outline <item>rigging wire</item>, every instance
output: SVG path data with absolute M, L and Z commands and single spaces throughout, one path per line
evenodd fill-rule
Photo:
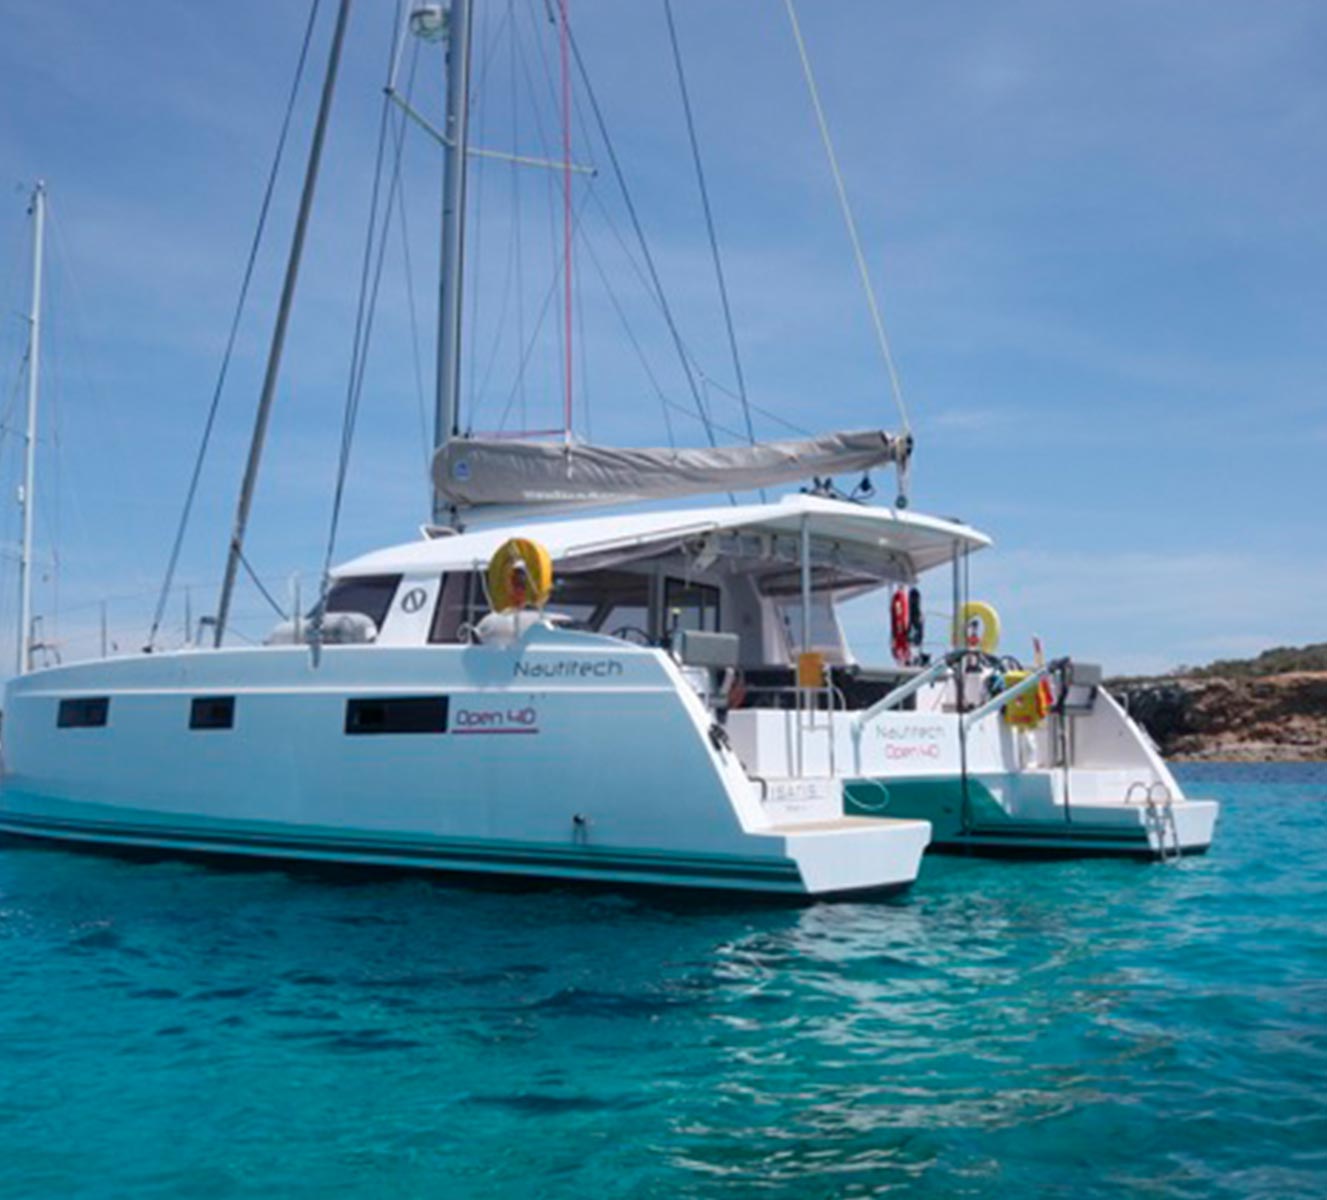
M 515 0 L 508 0 L 501 19 L 484 49 L 478 72 L 474 76 L 470 91 L 470 103 L 473 109 L 478 103 L 483 94 L 489 70 L 497 56 L 497 50 L 513 14 Z
M 619 318 L 629 343 L 636 354 L 661 406 L 666 428 L 669 446 L 675 449 L 676 445 L 669 409 L 670 401 L 659 382 L 649 362 L 621 303 L 591 241 L 587 238 L 585 245 L 589 259 L 603 284 L 611 304 Z
M 587 96 L 595 124 L 605 145 L 611 167 L 639 245 L 652 286 L 662 311 L 691 393 L 711 446 L 717 446 L 712 421 L 691 368 L 682 338 L 665 293 L 634 202 L 626 182 L 624 173 L 574 33 L 568 29 L 569 47 Z
M 594 439 L 592 417 L 590 380 L 588 360 L 588 339 L 584 334 L 585 329 L 583 272 L 578 272 L 576 276 L 575 300 L 576 306 L 576 319 L 582 331 L 582 335 L 577 344 L 579 355 L 579 374 L 583 416 L 583 423 L 586 441 L 592 443 Z M 571 431 L 569 423 L 567 436 L 571 437 Z
M 870 274 L 820 98 L 814 74 L 798 20 L 793 0 L 784 0 L 809 93 L 862 283 L 882 356 L 886 367 L 894 400 L 898 408 L 905 436 L 911 433 L 911 426 L 900 383 Z
M 64 367 L 70 357 L 76 362 L 83 390 L 89 401 L 88 408 L 97 418 L 110 406 L 102 405 L 89 368 L 90 358 L 86 302 L 72 266 L 72 260 L 64 235 L 62 209 L 47 195 L 47 225 L 52 233 L 52 262 L 63 285 L 64 293 L 72 302 L 52 311 L 52 350 L 61 357 L 56 381 L 70 373 Z M 77 484 L 77 473 L 70 473 L 68 495 L 78 529 L 85 543 L 92 543 L 82 495 Z M 123 447 L 123 430 L 113 423 L 101 426 L 107 437 Z M 58 436 L 60 427 L 57 422 L 53 441 L 58 452 L 60 448 Z M 64 344 L 72 347 L 73 355 L 65 357 Z M 62 314 L 66 310 L 73 315 L 68 319 Z M 125 455 L 114 455 L 117 460 L 125 460 Z M 65 329 L 69 331 L 69 337 L 62 336 Z M 122 474 L 117 482 L 124 483 Z M 61 497 L 57 492 L 57 505 Z
M 671 0 L 664 0 L 663 4 L 695 171 L 700 195 L 737 387 L 749 442 L 754 445 L 756 441 L 743 369 L 736 336 L 732 312 L 697 134 L 674 18 Z M 764 489 L 760 489 L 761 500 L 765 499 Z
M 509 166 L 510 174 L 516 296 L 516 347 L 524 346 L 524 323 L 525 319 L 523 225 L 521 210 L 521 191 L 518 165 L 513 161 Z M 509 81 L 511 117 L 511 146 L 520 146 L 520 113 L 517 62 L 519 46 L 519 35 L 513 19 L 509 40 Z M 518 378 L 520 415 L 519 419 L 522 427 L 528 426 L 528 412 L 525 380 L 522 374 Z
M 476 401 L 477 367 L 479 351 L 479 323 L 480 301 L 484 272 L 477 267 L 483 262 L 484 234 L 486 225 L 484 195 L 488 172 L 482 159 L 477 159 L 467 167 L 473 174 L 473 184 L 467 183 L 467 192 L 474 189 L 473 203 L 468 205 L 466 233 L 468 243 L 466 256 L 470 264 L 467 292 L 470 310 L 463 332 L 467 344 L 465 355 L 469 365 L 463 375 L 468 386 L 467 409 L 473 414 Z M 468 97 L 470 125 L 475 136 L 471 144 L 485 145 L 488 106 L 478 103 L 479 93 L 472 87 Z M 478 41 L 490 51 L 484 57 L 484 65 L 488 63 L 494 43 L 488 41 L 485 36 L 491 10 L 485 6 L 481 11 L 483 26 L 478 32 Z
M 288 615 L 264 585 L 245 555 L 241 548 L 238 552 L 239 562 L 260 593 L 278 616 L 284 619 Z
M 569 265 L 566 252 L 565 227 L 559 232 L 557 216 L 559 205 L 558 187 L 553 170 L 545 173 L 549 234 L 549 256 L 553 266 L 554 282 L 564 279 Z M 533 34 L 532 39 L 551 101 L 552 110 L 561 114 L 561 99 L 535 15 L 533 0 L 527 10 Z M 533 80 L 529 78 L 527 65 L 527 81 L 532 101 L 532 110 L 541 145 L 548 162 L 556 163 L 561 149 L 555 149 L 559 140 L 556 130 L 552 140 L 547 136 L 540 116 L 538 103 L 533 103 L 535 92 Z M 556 334 L 558 379 L 563 380 L 564 416 L 562 422 L 562 434 L 566 440 L 565 400 L 566 396 L 565 383 L 569 368 L 569 344 L 567 338 Z M 560 0 L 542 0 L 547 23 L 557 31 L 560 38 L 564 26 L 555 7 Z M 559 290 L 556 296 L 556 330 L 566 330 L 567 291 Z M 566 205 L 565 191 L 561 202 Z
M 626 242 L 612 214 L 597 193 L 591 191 L 591 198 L 630 266 L 652 302 L 659 306 L 658 296 L 650 285 L 646 272 L 636 259 Z M 683 341 L 683 350 L 692 369 L 703 383 L 736 401 L 741 401 L 740 395 L 731 388 L 708 375 L 691 349 Z M 748 399 L 751 410 L 758 415 L 798 435 L 812 436 L 811 430 L 787 419 L 779 414 Z M 586 248 L 593 254 L 592 241 L 585 239 Z M 608 283 L 604 272 L 600 266 L 599 275 Z M 673 445 L 671 426 L 669 425 L 670 445 Z M 670 406 L 685 412 L 676 403 Z M 669 423 L 666 410 L 663 418 Z M 740 440 L 743 435 L 738 434 L 736 439 Z M 624 322 L 627 317 L 620 313 Z M 723 428 L 719 432 L 729 432 Z
M 393 137 L 393 157 L 387 197 L 383 210 L 381 233 L 377 229 L 389 131 L 395 123 L 403 124 L 407 118 L 404 113 L 397 114 L 389 93 L 385 90 L 382 102 L 370 205 L 361 270 L 355 329 L 343 421 L 336 483 L 321 575 L 319 601 L 316 609 L 319 632 L 329 587 L 332 558 L 334 554 L 351 453 L 367 364 L 369 346 L 390 231 L 391 217 L 400 182 L 404 137 Z M 396 31 L 388 60 L 389 68 L 396 57 L 395 39 L 400 37 L 402 0 L 398 0 Z M 375 236 L 377 241 L 375 262 Z
M 13 388 L 8 402 L 0 418 L 0 435 L 18 435 L 20 431 L 19 427 L 12 423 L 16 417 L 24 383 L 25 383 L 30 352 L 30 346 L 24 348 L 16 369 Z
M 400 188 L 397 192 L 397 207 L 410 331 L 421 449 L 425 475 L 427 479 L 432 454 L 431 437 L 428 431 L 427 406 L 414 277 L 407 217 L 406 189 Z M 407 104 L 412 100 L 419 55 L 420 42 L 417 38 L 414 43 L 406 93 Z M 404 123 L 392 125 L 396 153 L 403 156 Z
M 511 195 L 509 201 L 517 215 L 511 236 L 506 239 L 506 251 L 501 296 L 487 353 L 484 357 L 482 371 L 475 369 L 479 359 L 472 349 L 472 370 L 467 427 L 473 427 L 481 396 L 487 395 L 489 385 L 507 335 L 507 314 L 512 300 L 513 270 L 519 275 L 519 196 L 518 174 L 521 168 L 514 160 L 508 164 Z M 478 341 L 479 319 L 478 304 L 472 307 L 471 335 L 473 343 Z M 523 335 L 520 331 L 520 314 L 518 310 L 517 319 L 517 346 L 524 345 Z M 476 207 L 475 223 L 482 228 L 483 205 Z M 515 117 L 513 108 L 513 130 L 511 143 L 513 147 L 520 145 L 515 130 Z M 507 14 L 511 12 L 514 0 L 509 0 Z M 514 24 L 508 40 L 515 36 Z M 474 258 L 477 263 L 480 257 L 477 253 Z
M 515 388 L 519 390 L 518 426 L 527 432 L 526 367 L 529 359 L 524 332 L 524 257 L 519 163 L 512 161 L 509 176 L 512 232 L 508 238 L 501 303 L 484 368 L 480 393 L 485 396 L 507 337 L 505 318 L 511 301 L 513 267 L 515 272 L 516 318 L 515 350 L 519 356 Z M 520 146 L 520 104 L 517 71 L 518 63 L 530 96 L 535 96 L 534 80 L 514 12 L 514 0 L 509 0 L 507 12 L 514 15 L 508 30 L 508 67 L 511 146 Z M 547 172 L 549 240 L 554 286 L 562 276 L 565 252 L 559 250 L 553 170 Z M 559 161 L 542 123 L 538 106 L 533 104 L 534 129 L 545 165 L 554 169 Z M 546 82 L 556 102 L 556 93 L 543 49 L 539 26 L 531 5 L 522 6 L 532 31 L 531 41 L 538 48 Z M 559 341 L 558 377 L 565 378 L 566 344 Z M 500 427 L 505 425 L 512 408 L 511 394 L 504 404 Z M 468 428 L 473 431 L 479 416 L 478 405 L 472 405 Z M 558 22 L 548 1 L 544 6 L 550 24 Z M 558 304 L 558 327 L 562 327 L 565 304 Z
M 518 396 L 518 391 L 546 320 L 550 309 L 558 295 L 561 278 L 561 263 L 555 260 L 553 276 L 545 293 L 534 327 L 524 348 L 517 366 L 517 379 L 507 397 L 497 428 L 499 432 L 504 430 L 513 405 Z M 578 230 L 592 189 L 587 189 L 574 215 L 574 230 Z
M 281 127 L 239 293 L 179 523 L 146 644 L 148 651 L 152 649 L 163 619 L 204 466 L 264 232 L 311 43 L 321 0 L 311 0 L 310 9 Z

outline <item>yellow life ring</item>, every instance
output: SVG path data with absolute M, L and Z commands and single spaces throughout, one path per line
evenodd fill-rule
M 548 600 L 553 585 L 553 571 L 551 559 L 545 547 L 532 539 L 511 538 L 498 547 L 490 559 L 486 572 L 486 582 L 492 609 L 496 612 L 508 612 L 530 607 L 541 609 Z
M 962 648 L 968 648 L 968 629 L 970 622 L 975 620 L 980 623 L 982 631 L 978 646 L 984 653 L 994 655 L 998 647 L 1001 627 L 998 613 L 991 605 L 980 601 L 972 601 L 962 606 L 955 621 L 954 632 L 954 644 Z

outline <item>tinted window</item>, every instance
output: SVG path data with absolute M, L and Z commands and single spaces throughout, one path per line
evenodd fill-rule
M 665 593 L 666 620 L 669 631 L 675 628 L 693 631 L 718 632 L 720 628 L 720 593 L 718 587 L 672 579 L 667 579 Z
M 335 582 L 328 593 L 326 608 L 326 613 L 358 613 L 369 617 L 380 630 L 401 580 L 401 575 L 382 575 L 343 578 Z
M 830 596 L 824 593 L 813 595 L 810 611 L 810 647 L 801 646 L 803 627 L 801 601 L 783 601 L 778 604 L 778 610 L 784 629 L 786 643 L 791 653 L 796 653 L 806 649 L 840 651 L 842 644 L 839 628 Z
M 58 707 L 57 725 L 61 728 L 100 727 L 107 725 L 109 705 L 109 697 L 62 699 Z
M 444 696 L 423 697 L 381 697 L 347 700 L 345 730 L 346 734 L 441 733 L 447 732 L 448 712 L 448 698 Z
M 217 697 L 201 697 L 192 699 L 189 728 L 194 729 L 229 729 L 233 727 L 234 719 L 235 698 L 227 695 Z
M 548 607 L 551 612 L 569 616 L 583 626 L 601 632 L 611 632 L 627 629 L 636 629 L 648 635 L 652 630 L 650 596 L 652 581 L 649 577 L 623 571 L 605 570 L 579 574 L 570 574 L 557 578 Z
M 431 643 L 451 643 L 459 640 L 463 626 L 474 626 L 489 611 L 481 580 L 477 572 L 453 572 L 445 575 L 439 591 L 429 638 Z

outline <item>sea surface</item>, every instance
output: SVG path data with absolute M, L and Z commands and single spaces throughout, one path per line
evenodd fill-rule
M 419 877 L 363 877 L 114 858 L 0 843 L 0 1197 L 703 1197 L 994 1196 L 1327 1197 L 1327 765 L 1185 768 L 1186 789 L 1225 804 L 1212 853 L 1169 866 L 1122 861 L 1018 862 L 928 857 L 916 888 L 898 899 L 802 906 L 549 888 L 472 888 Z

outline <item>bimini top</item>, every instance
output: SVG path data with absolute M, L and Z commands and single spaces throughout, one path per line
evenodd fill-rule
M 805 521 L 809 535 L 818 542 L 831 541 L 851 551 L 856 558 L 896 563 L 899 575 L 914 576 L 991 544 L 990 538 L 963 523 L 894 508 L 876 507 L 813 495 L 795 494 L 770 503 L 554 519 L 533 519 L 461 533 L 433 537 L 373 552 L 341 565 L 333 573 L 336 578 L 383 574 L 423 574 L 474 570 L 486 564 L 499 545 L 512 536 L 528 536 L 542 543 L 559 569 L 574 570 L 667 552 L 668 548 L 702 542 L 707 536 L 734 533 L 796 538 Z

